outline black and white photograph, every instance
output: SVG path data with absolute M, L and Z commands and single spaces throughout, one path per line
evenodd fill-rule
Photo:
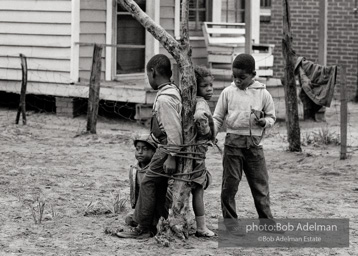
M 0 256 L 21 255 L 28 256 L 83 255 L 106 256 L 162 255 L 227 256 L 295 256 L 358 255 L 358 0 L 47 0 L 0 0 Z

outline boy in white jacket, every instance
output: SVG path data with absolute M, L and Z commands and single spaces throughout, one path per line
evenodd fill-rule
M 270 208 L 268 176 L 262 145 L 260 143 L 264 129 L 272 126 L 276 120 L 273 99 L 267 90 L 265 85 L 254 80 L 256 74 L 254 58 L 248 54 L 239 54 L 232 63 L 233 83 L 222 91 L 215 109 L 213 117 L 216 135 L 225 120 L 227 128 L 223 160 L 223 174 L 221 198 L 222 211 L 225 225 L 229 231 L 233 231 L 237 230 L 238 220 L 236 209 L 235 196 L 244 171 L 246 176 L 251 190 L 258 215 L 261 221 L 273 219 Z

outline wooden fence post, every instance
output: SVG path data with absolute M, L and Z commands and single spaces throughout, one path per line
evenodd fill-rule
M 245 41 L 245 53 L 250 54 L 252 53 L 252 18 L 251 20 L 252 12 L 252 5 L 251 0 L 245 0 Z
M 340 108 L 340 115 L 341 115 L 340 119 L 341 127 L 340 125 L 341 135 L 341 146 L 340 159 L 343 160 L 347 158 L 347 124 L 348 116 L 347 109 L 348 111 L 347 104 L 346 83 L 346 69 L 345 67 L 341 65 L 340 67 L 341 73 L 340 71 L 341 76 L 340 91 L 340 99 L 341 103 Z
M 318 51 L 319 49 L 318 56 L 319 64 L 325 66 L 327 65 L 327 14 L 328 0 L 320 0 L 319 3 L 319 46 Z
M 87 114 L 87 132 L 94 134 L 96 134 L 96 128 L 98 112 L 99 104 L 100 81 L 101 75 L 101 60 L 102 56 L 103 46 L 98 45 L 94 43 L 94 47 L 92 63 L 90 80 L 89 89 L 89 94 Z
M 27 64 L 27 60 L 25 55 L 21 54 L 20 55 L 21 60 L 22 76 L 22 81 L 21 88 L 20 101 L 16 118 L 16 124 L 20 123 L 19 122 L 20 115 L 22 112 L 23 124 L 26 125 L 26 97 L 27 79 L 28 75 Z

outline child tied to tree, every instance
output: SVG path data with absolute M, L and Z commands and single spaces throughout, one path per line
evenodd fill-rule
M 205 220 L 205 212 L 203 198 L 204 191 L 209 185 L 211 180 L 211 176 L 205 165 L 205 156 L 208 149 L 208 142 L 212 140 L 214 133 L 212 115 L 208 104 L 206 100 L 210 100 L 213 94 L 213 77 L 208 69 L 204 67 L 198 66 L 195 69 L 195 74 L 197 86 L 197 90 L 196 105 L 194 117 L 196 132 L 196 143 L 198 144 L 195 151 L 202 154 L 200 155 L 204 158 L 199 160 L 197 159 L 193 161 L 193 173 L 191 177 L 192 183 L 192 194 L 193 198 L 192 203 L 195 215 L 197 227 L 196 236 L 201 237 L 211 237 L 215 235 L 215 233 L 207 228 Z
M 223 159 L 223 172 L 221 198 L 222 213 L 227 230 L 234 233 L 240 229 L 238 226 L 238 216 L 236 212 L 236 206 L 235 197 L 244 170 L 252 194 L 257 212 L 260 219 L 260 223 L 265 222 L 271 223 L 273 218 L 270 207 L 269 179 L 262 146 L 260 142 L 265 128 L 272 127 L 276 119 L 273 100 L 265 85 L 253 79 L 256 75 L 254 58 L 248 54 L 239 54 L 232 63 L 233 82 L 230 86 L 225 88 L 220 95 L 213 116 L 216 135 L 225 120 L 227 128 Z
M 157 146 L 149 134 L 138 134 L 134 136 L 133 142 L 135 149 L 135 157 L 137 161 L 137 165 L 131 165 L 129 173 L 130 189 L 130 199 L 131 207 L 134 209 L 137 203 L 140 185 L 149 166 L 149 164 L 156 150 Z M 133 213 L 127 215 L 125 219 L 126 224 L 136 227 L 137 223 L 133 221 Z
M 171 175 L 177 171 L 177 162 L 175 154 L 169 153 L 164 147 L 167 145 L 178 146 L 182 145 L 182 128 L 181 123 L 182 101 L 180 92 L 176 85 L 171 82 L 172 73 L 170 60 L 165 54 L 157 54 L 150 59 L 146 66 L 146 70 L 149 83 L 153 89 L 158 91 L 154 100 L 151 123 L 151 135 L 154 141 L 160 145 L 157 149 L 151 160 L 147 171 L 141 183 L 138 198 L 133 216 L 133 220 L 139 225 L 134 229 L 130 231 L 117 232 L 117 236 L 121 238 L 147 238 L 156 234 L 150 230 L 158 213 L 166 219 L 168 216 L 166 210 L 166 198 L 168 182 L 167 175 Z

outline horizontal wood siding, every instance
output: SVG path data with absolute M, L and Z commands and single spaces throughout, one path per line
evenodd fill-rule
M 207 66 L 207 50 L 204 39 L 200 39 L 198 40 L 190 40 L 190 44 L 192 48 L 192 59 L 194 64 L 198 65 L 202 65 Z M 162 47 L 160 47 L 160 53 L 163 54 L 167 55 L 168 57 L 172 58 L 170 54 Z
M 11 45 L 15 44 L 19 46 L 32 46 L 34 45 L 44 47 L 68 47 L 71 37 L 70 35 L 39 35 L 37 34 L 33 35 L 11 34 L 2 34 L 1 37 L 1 44 L 4 45 Z M 33 31 L 36 33 L 38 32 Z
M 86 71 L 90 72 L 92 65 L 92 56 L 88 57 L 82 57 L 81 60 L 80 71 Z M 105 60 L 103 57 L 101 61 L 102 63 L 102 70 L 104 70 L 105 64 Z M 86 76 L 85 78 L 89 79 L 90 76 Z M 93 53 L 93 50 L 92 51 Z
M 160 13 L 160 21 L 161 25 L 166 31 L 172 35 L 174 35 L 174 18 L 175 10 L 174 6 L 161 6 Z
M 167 0 L 165 1 L 160 1 L 160 24 L 166 31 L 172 35 L 174 35 L 174 29 L 175 9 L 175 0 Z
M 70 63 L 68 60 L 64 59 L 51 59 L 27 57 L 27 63 L 28 69 L 35 70 L 40 70 L 44 71 L 53 70 L 64 72 L 70 72 Z M 11 56 L 7 57 L 4 57 L 0 58 L 0 66 L 2 67 L 6 67 L 9 69 L 17 69 L 21 66 L 21 62 L 19 57 L 17 56 Z
M 169 0 L 165 1 L 160 1 L 160 24 L 167 32 L 173 36 L 174 36 L 174 29 L 175 9 L 175 1 L 173 0 Z M 169 57 L 172 58 L 170 54 L 164 49 L 162 45 L 160 45 L 160 50 L 159 48 L 160 53 L 165 54 Z
M 1 0 L 0 3 L 0 10 L 30 11 L 37 11 L 56 12 L 60 11 L 65 12 L 71 12 L 71 4 L 68 3 L 72 1 L 70 0 L 55 0 L 57 1 L 51 0 L 19 0 L 13 1 L 15 0 Z
M 57 12 L 53 11 L 49 12 L 45 11 L 30 11 L 30 12 L 22 10 L 0 10 L 0 22 L 11 22 L 30 23 L 28 24 L 35 23 L 49 23 L 51 24 L 58 23 L 71 24 L 71 12 Z M 54 1 L 54 7 L 56 2 Z M 17 0 L 13 2 L 18 2 Z
M 80 70 L 79 75 L 81 84 L 88 84 L 91 73 L 90 70 Z M 101 81 L 104 81 L 105 77 L 105 73 L 103 72 L 101 72 Z M 102 71 L 103 69 L 103 63 L 102 65 Z
M 6 46 L 0 44 L 0 56 L 8 58 L 8 56 L 17 57 L 18 57 L 20 53 L 21 53 L 28 57 L 32 57 L 42 59 L 49 59 L 47 58 L 56 59 L 60 59 L 69 61 L 70 59 L 70 47 L 62 48 L 50 47 L 28 46 L 22 46 L 4 45 Z M 0 37 L 1 39 L 1 34 Z
M 54 1 L 48 0 L 0 0 L 0 83 L 6 83 L 6 81 L 14 81 L 20 82 L 22 78 L 21 65 L 19 54 L 23 54 L 27 57 L 28 71 L 28 79 L 29 83 L 39 82 L 44 83 L 65 84 L 70 83 L 71 30 L 71 0 L 58 0 Z
M 160 25 L 169 33 L 174 36 L 175 12 L 175 0 L 169 0 L 167 1 L 161 1 L 160 18 Z M 200 37 L 200 39 L 190 40 L 190 42 L 192 49 L 192 59 L 195 64 L 200 65 L 207 65 L 207 51 L 203 35 L 201 31 L 195 33 L 195 37 Z M 168 52 L 160 45 L 160 53 L 168 56 L 172 58 Z M 190 36 L 193 36 L 193 33 L 190 33 Z
M 208 55 L 206 46 L 204 38 L 201 39 L 191 40 L 190 39 L 190 44 L 192 48 L 192 55 L 193 63 L 197 65 L 202 65 L 207 66 L 207 57 Z
M 33 23 L 26 26 L 25 27 L 23 23 L 11 22 L 6 22 L 6 24 L 4 24 L 5 22 L 2 23 L 5 25 L 0 26 L 0 33 L 3 34 L 16 34 L 29 35 L 33 34 L 40 35 L 62 35 L 67 36 L 71 35 L 71 26 L 68 24 L 63 24 L 59 23 L 55 24 L 43 23 Z M 30 27 L 31 29 L 28 28 Z
M 42 82 L 60 84 L 67 84 L 70 82 L 69 79 L 68 72 L 53 71 L 48 69 L 41 70 L 37 69 L 28 69 L 28 81 L 29 83 L 34 82 Z M 0 83 L 2 79 L 3 80 L 13 80 L 21 82 L 22 76 L 21 70 L 16 69 L 6 68 L 7 69 L 0 68 Z
M 92 62 L 93 50 L 93 45 L 85 45 L 88 44 L 106 44 L 106 0 L 80 0 L 80 33 L 79 74 L 80 80 L 81 82 L 85 81 L 85 82 L 89 81 Z M 103 54 L 102 67 L 102 71 L 101 78 L 104 79 L 105 63 L 104 59 L 106 47 L 104 47 Z
M 72 84 L 65 85 L 41 83 L 37 82 L 27 84 L 27 92 L 30 94 L 34 94 L 49 95 L 65 97 L 73 97 L 88 98 L 89 92 L 89 87 L 86 85 L 70 85 Z M 125 102 L 129 101 L 132 103 L 147 103 L 146 98 L 146 91 L 141 89 L 135 88 L 132 86 L 110 86 L 108 87 L 101 84 L 100 95 L 100 99 Z M 13 81 L 7 81 L 7 83 L 0 83 L 0 91 L 4 91 L 16 93 L 20 93 L 21 87 L 21 83 Z M 141 85 L 145 82 L 137 80 L 135 84 Z

